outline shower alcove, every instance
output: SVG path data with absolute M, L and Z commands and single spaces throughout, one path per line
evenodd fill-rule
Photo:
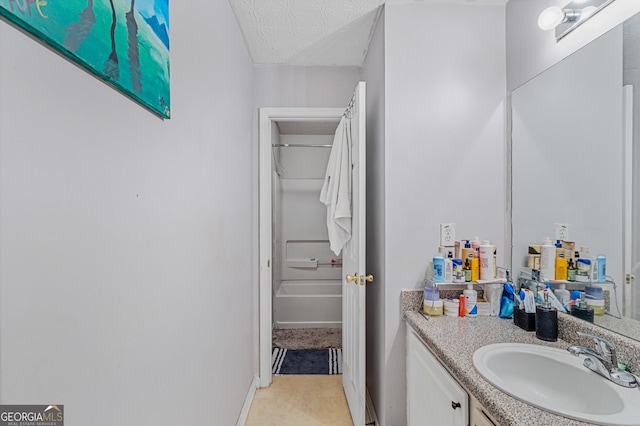
M 319 201 L 334 135 L 340 117 L 297 120 L 273 121 L 271 136 L 272 150 L 272 183 L 271 195 L 272 217 L 272 289 L 273 325 L 274 329 L 319 328 L 342 328 L 342 259 L 330 250 L 326 220 L 326 206 Z

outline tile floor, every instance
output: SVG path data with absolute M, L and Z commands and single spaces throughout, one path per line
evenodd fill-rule
M 267 388 L 257 389 L 244 426 L 353 426 L 346 399 L 342 387 L 342 375 L 284 375 L 282 376 L 274 376 L 271 386 Z

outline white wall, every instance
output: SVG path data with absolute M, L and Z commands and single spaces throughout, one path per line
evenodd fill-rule
M 569 223 L 570 241 L 575 241 L 578 249 L 583 245 L 588 246 L 593 256 L 603 252 L 607 257 L 607 274 L 620 284 L 623 278 L 623 218 L 621 214 L 623 202 L 622 141 L 622 84 L 623 68 L 622 27 L 617 27 L 534 78 L 512 93 L 512 124 L 513 205 L 512 214 L 513 240 L 513 269 L 515 277 L 525 265 L 529 244 L 540 244 L 546 235 L 553 239 L 554 223 Z
M 235 424 L 255 370 L 253 360 L 254 341 L 253 314 L 247 306 L 253 291 L 255 262 L 252 254 L 256 238 L 251 226 L 255 209 L 256 174 L 245 166 L 252 153 L 251 129 L 252 65 L 228 3 L 187 1 L 171 3 L 172 119 L 165 122 L 5 23 L 0 21 L 0 297 L 0 404 L 19 404 L 54 402 L 65 404 L 68 425 L 114 425 Z M 116 411 L 105 416 L 105 402 Z
M 560 41 L 556 43 L 554 31 L 543 31 L 537 25 L 537 20 L 541 11 L 550 6 L 557 6 L 562 7 L 567 4 L 567 0 L 510 0 L 506 5 L 507 61 L 507 86 L 509 91 L 513 90 L 533 77 L 569 55 L 611 29 L 640 10 L 640 2 L 636 0 L 617 0 L 611 4 Z
M 376 294 L 373 307 L 384 311 L 373 315 L 384 315 L 382 331 L 377 316 L 367 322 L 377 329 L 372 338 L 383 342 L 383 348 L 375 347 L 368 375 L 383 374 L 374 382 L 378 389 L 371 389 L 381 425 L 406 424 L 405 342 L 400 307 L 400 293 L 403 288 L 419 288 L 429 260 L 437 250 L 440 222 L 456 222 L 458 239 L 477 235 L 498 245 L 500 263 L 504 245 L 505 197 L 505 97 L 506 93 L 504 7 L 436 4 L 387 4 L 385 9 L 383 30 L 384 48 L 379 47 L 380 34 L 375 32 L 364 74 L 375 82 L 384 79 L 382 104 L 379 92 L 369 106 L 375 120 L 384 114 L 384 128 L 373 127 L 374 152 L 367 168 L 382 177 L 373 184 L 384 193 L 384 198 L 377 197 L 370 203 L 383 211 L 372 219 L 368 216 L 370 230 L 384 235 L 375 239 L 373 262 L 382 261 L 381 277 L 378 273 L 374 286 L 382 288 L 384 301 Z M 380 54 L 384 57 L 384 75 L 372 69 L 380 62 Z
M 253 65 L 254 104 L 255 108 L 268 107 L 336 107 L 347 106 L 359 79 L 360 67 L 301 66 L 279 65 Z

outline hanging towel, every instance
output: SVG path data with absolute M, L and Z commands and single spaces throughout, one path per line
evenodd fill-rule
M 352 215 L 351 208 L 352 180 L 351 169 L 351 122 L 349 118 L 343 117 L 340 122 L 336 131 L 323 186 L 321 191 L 320 200 L 327 208 L 327 226 L 331 250 L 338 256 L 343 247 L 351 239 L 351 227 Z

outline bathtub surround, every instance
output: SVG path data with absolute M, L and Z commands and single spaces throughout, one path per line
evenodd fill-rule
M 273 329 L 273 347 L 292 349 L 313 349 L 338 348 L 342 348 L 342 330 L 339 328 L 299 328 L 295 329 Z
M 274 325 L 279 328 L 341 327 L 342 321 L 342 284 L 339 277 L 342 267 L 337 267 L 333 270 L 316 271 L 326 276 L 327 272 L 338 279 L 305 279 L 299 275 L 295 276 L 296 280 L 290 279 L 274 280 L 275 295 L 273 299 L 274 317 L 273 316 Z M 310 268 L 302 273 L 310 274 L 316 272 Z M 285 265 L 290 262 L 284 261 Z M 289 272 L 285 270 L 285 275 Z M 328 252 L 328 243 L 326 248 Z

